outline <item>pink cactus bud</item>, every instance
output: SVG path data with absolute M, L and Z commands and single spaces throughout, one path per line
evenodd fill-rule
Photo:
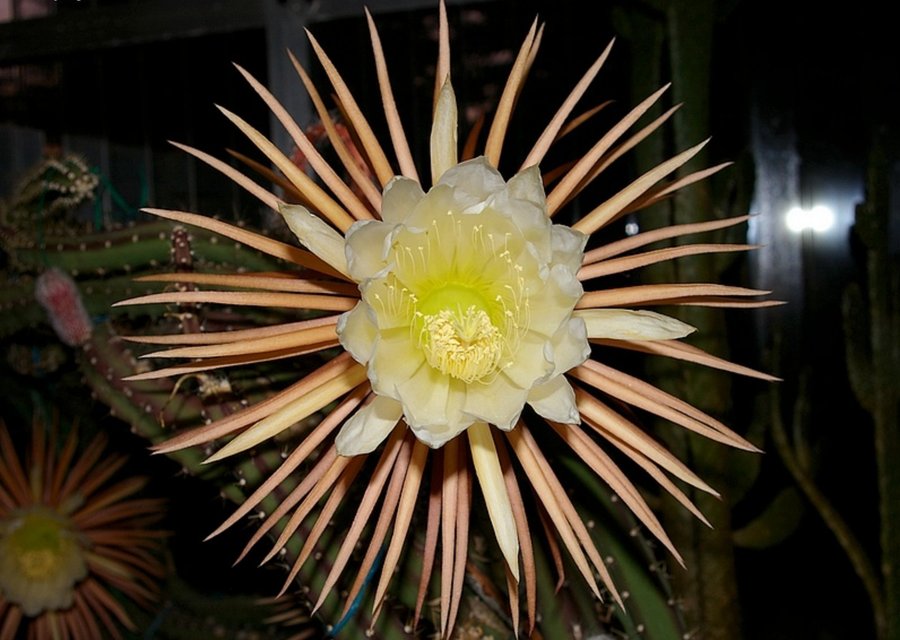
M 83 303 L 77 286 L 71 277 L 58 268 L 50 268 L 38 277 L 35 287 L 35 297 L 47 312 L 52 326 L 61 341 L 70 346 L 79 346 L 88 341 L 92 332 L 92 324 Z

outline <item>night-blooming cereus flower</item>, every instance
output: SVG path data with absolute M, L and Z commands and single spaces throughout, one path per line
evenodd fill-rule
M 131 338 L 138 342 L 180 346 L 145 356 L 195 360 L 131 377 L 140 380 L 309 355 L 341 346 L 345 352 L 323 363 L 310 357 L 313 372 L 259 404 L 174 437 L 156 448 L 162 453 L 231 437 L 207 461 L 216 461 L 250 449 L 330 406 L 330 411 L 214 534 L 238 522 L 299 468 L 298 483 L 265 520 L 243 553 L 289 516 L 268 557 L 274 557 L 303 526 L 307 531 L 285 586 L 293 581 L 345 498 L 352 493 L 357 512 L 340 539 L 315 607 L 321 607 L 363 540 L 365 551 L 346 599 L 345 615 L 379 562 L 372 615 L 377 616 L 403 551 L 417 502 L 427 502 L 422 571 L 413 620 L 418 621 L 434 567 L 440 563 L 440 636 L 450 636 L 463 590 L 473 484 L 479 486 L 506 569 L 513 624 L 518 626 L 519 582 L 523 582 L 529 629 L 535 628 L 535 560 L 520 481 L 531 486 L 547 522 L 594 593 L 600 596 L 595 573 L 619 602 L 602 556 L 533 434 L 555 432 L 581 461 L 605 480 L 654 536 L 680 561 L 679 555 L 639 492 L 605 451 L 616 448 L 700 518 L 704 518 L 669 476 L 711 493 L 712 489 L 614 406 L 632 405 L 728 445 L 753 451 L 755 447 L 703 412 L 590 356 L 592 344 L 662 355 L 769 379 L 677 341 L 694 329 L 673 318 L 640 307 L 659 305 L 767 306 L 762 291 L 705 283 L 583 287 L 607 276 L 687 255 L 749 249 L 746 245 L 694 244 L 639 252 L 651 243 L 740 224 L 744 217 L 658 229 L 584 251 L 590 236 L 627 212 L 638 212 L 725 165 L 664 181 L 704 146 L 691 148 L 656 167 L 595 207 L 568 229 L 550 220 L 625 151 L 658 128 L 675 109 L 626 137 L 626 133 L 658 101 L 665 87 L 644 100 L 578 158 L 547 178 L 539 168 L 557 137 L 584 120 L 571 113 L 609 55 L 608 46 L 567 96 L 518 169 L 508 178 L 498 171 L 505 133 L 541 37 L 535 22 L 518 54 L 479 156 L 477 129 L 458 153 L 457 108 L 449 73 L 449 35 L 442 5 L 433 120 L 430 135 L 430 182 L 419 177 L 393 96 L 378 32 L 368 17 L 375 65 L 396 165 L 392 164 L 336 68 L 311 34 L 311 46 L 329 78 L 357 147 L 349 146 L 303 67 L 292 59 L 341 163 L 343 177 L 320 155 L 276 98 L 242 68 L 241 72 L 287 130 L 318 180 L 313 180 L 245 120 L 222 110 L 284 176 L 286 198 L 276 196 L 228 165 L 194 148 L 178 146 L 223 173 L 281 214 L 306 251 L 197 214 L 155 209 L 150 214 L 214 231 L 297 265 L 288 273 L 164 274 L 150 278 L 162 282 L 218 286 L 228 290 L 179 291 L 140 297 L 123 303 L 252 305 L 303 310 L 305 319 L 283 325 L 231 331 Z
M 121 637 L 120 626 L 137 630 L 119 599 L 123 597 L 143 606 L 150 605 L 157 592 L 157 582 L 164 572 L 156 554 L 160 536 L 153 526 L 159 519 L 160 501 L 135 497 L 147 479 L 134 477 L 112 482 L 110 478 L 128 461 L 125 457 L 104 455 L 105 439 L 97 438 L 79 453 L 74 429 L 58 454 L 55 435 L 47 439 L 42 424 L 34 423 L 31 456 L 22 466 L 5 426 L 0 423 L 0 462 L 5 470 L 0 476 L 0 590 L 0 638 L 14 638 L 18 629 L 28 629 L 21 636 L 41 640 L 60 638 L 91 640 L 102 637 Z
M 545 418 L 567 423 L 579 423 L 574 394 L 563 373 L 585 361 L 590 352 L 583 320 L 572 313 L 584 290 L 576 277 L 582 259 L 585 235 L 549 221 L 539 172 L 534 166 L 506 181 L 483 157 L 448 168 L 426 195 L 417 181 L 397 176 L 385 187 L 381 221 L 359 221 L 352 226 L 346 236 L 347 273 L 360 284 L 361 301 L 338 321 L 337 332 L 342 344 L 366 370 L 377 399 L 371 409 L 393 417 L 394 422 L 371 420 L 363 410 L 347 422 L 336 439 L 340 455 L 369 453 L 387 437 L 400 415 L 419 440 L 433 448 L 440 447 L 479 420 L 507 431 L 515 426 L 526 402 Z

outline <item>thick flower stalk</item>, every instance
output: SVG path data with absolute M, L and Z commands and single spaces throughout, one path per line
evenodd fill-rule
M 4 424 L 0 426 L 0 640 L 13 640 L 19 630 L 36 640 L 56 639 L 91 640 L 102 637 L 121 638 L 121 627 L 136 631 L 125 608 L 112 591 L 142 606 L 148 606 L 156 596 L 163 569 L 157 555 L 160 533 L 153 528 L 160 516 L 161 501 L 134 497 L 147 481 L 139 476 L 111 482 L 113 476 L 128 460 L 123 456 L 104 456 L 105 438 L 96 438 L 80 453 L 74 429 L 58 453 L 55 431 L 48 440 L 40 423 L 34 424 L 31 455 L 23 467 Z
M 186 363 L 132 376 L 139 380 L 310 355 L 340 346 L 345 351 L 264 402 L 159 444 L 159 453 L 223 440 L 209 463 L 246 451 L 336 402 L 284 462 L 215 533 L 229 527 L 256 508 L 266 495 L 304 465 L 299 483 L 252 537 L 247 550 L 284 518 L 290 517 L 268 557 L 272 558 L 303 525 L 310 529 L 286 583 L 287 587 L 310 556 L 327 524 L 355 485 L 362 491 L 353 520 L 341 542 L 315 608 L 335 586 L 360 542 L 366 551 L 346 600 L 348 611 L 381 553 L 386 548 L 375 588 L 376 616 L 402 554 L 416 502 L 428 501 L 423 569 L 415 615 L 418 620 L 433 568 L 440 563 L 440 634 L 449 637 L 462 594 L 473 485 L 480 487 L 506 568 L 514 625 L 519 617 L 519 582 L 523 582 L 529 628 L 534 628 L 536 587 L 532 537 L 520 483 L 527 483 L 540 500 L 539 509 L 594 593 L 600 595 L 595 573 L 619 602 L 601 555 L 533 434 L 554 431 L 584 463 L 600 475 L 680 562 L 679 555 L 636 488 L 606 452 L 610 447 L 626 455 L 699 518 L 704 518 L 671 478 L 715 492 L 608 401 L 632 405 L 725 444 L 752 451 L 755 447 L 713 418 L 654 387 L 591 357 L 593 345 L 662 355 L 771 380 L 678 341 L 694 329 L 673 318 L 642 308 L 657 305 L 765 306 L 764 291 L 705 283 L 603 287 L 603 278 L 681 256 L 750 249 L 745 245 L 693 244 L 641 251 L 653 243 L 743 223 L 744 217 L 659 229 L 584 251 L 592 235 L 626 213 L 635 212 L 720 169 L 723 165 L 665 181 L 696 154 L 702 143 L 670 159 L 594 207 L 570 228 L 550 220 L 613 162 L 664 123 L 674 109 L 630 135 L 629 131 L 666 90 L 650 95 L 572 163 L 542 175 L 540 167 L 555 140 L 586 119 L 572 112 L 610 54 L 608 46 L 567 96 L 514 175 L 507 179 L 497 170 L 511 114 L 540 43 L 542 30 L 533 24 L 517 56 L 480 155 L 477 129 L 458 152 L 456 103 L 449 74 L 449 36 L 442 5 L 428 182 L 418 175 L 396 105 L 376 27 L 369 16 L 372 48 L 396 165 L 391 162 L 341 76 L 313 36 L 309 36 L 359 148 L 340 133 L 320 95 L 297 60 L 292 59 L 342 165 L 338 170 L 328 165 L 274 96 L 240 67 L 245 78 L 283 124 L 319 181 L 312 179 L 246 121 L 222 108 L 223 112 L 280 171 L 286 199 L 269 192 L 227 164 L 191 147 L 176 145 L 229 177 L 282 215 L 305 250 L 194 213 L 153 209 L 149 213 L 216 232 L 296 265 L 286 273 L 164 274 L 146 279 L 222 289 L 167 292 L 129 300 L 121 304 L 188 303 L 276 306 L 316 313 L 313 319 L 249 330 L 131 338 L 136 341 L 176 346 L 146 357 L 190 359 Z

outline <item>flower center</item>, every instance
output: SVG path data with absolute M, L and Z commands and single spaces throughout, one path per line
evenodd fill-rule
M 62 523 L 50 516 L 36 513 L 25 516 L 20 525 L 13 530 L 8 540 L 22 576 L 31 579 L 38 579 L 45 578 L 53 573 L 60 564 L 60 557 L 63 545 L 62 534 Z
M 463 310 L 459 307 L 455 310 L 444 309 L 435 314 L 424 315 L 421 342 L 428 364 L 445 374 L 469 383 L 479 380 L 496 371 L 503 352 L 504 341 L 501 332 L 491 321 L 487 313 L 473 304 Z
M 42 509 L 36 509 L 0 524 L 0 590 L 7 598 L 20 604 L 28 615 L 34 615 L 42 610 L 64 608 L 70 604 L 74 585 L 86 575 L 87 571 L 81 547 L 64 521 L 55 513 Z
M 430 292 L 417 306 L 416 315 L 420 346 L 423 350 L 428 364 L 442 373 L 469 383 L 481 380 L 497 371 L 506 346 L 505 333 L 495 324 L 491 314 L 495 305 L 489 305 L 479 288 L 450 282 Z

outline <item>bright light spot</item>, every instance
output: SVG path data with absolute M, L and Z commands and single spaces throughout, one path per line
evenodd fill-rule
M 833 226 L 835 221 L 835 215 L 831 209 L 822 205 L 817 205 L 809 209 L 803 209 L 799 207 L 794 207 L 789 210 L 786 215 L 786 224 L 790 230 L 798 233 L 808 229 L 817 232 L 825 232 Z
M 625 232 L 627 236 L 632 236 L 636 235 L 639 231 L 639 225 L 635 222 L 628 222 L 625 226 Z

